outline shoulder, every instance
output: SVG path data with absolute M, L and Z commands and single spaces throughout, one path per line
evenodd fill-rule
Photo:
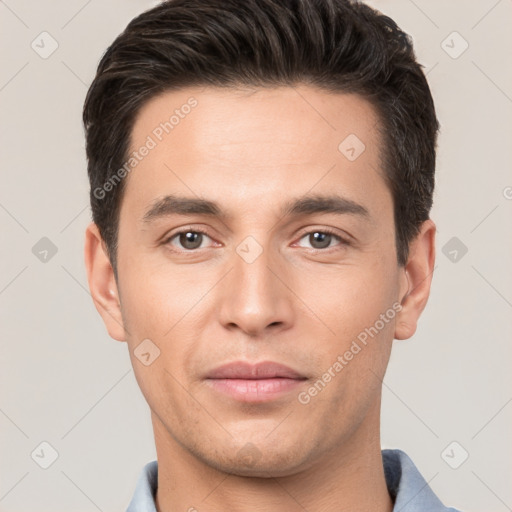
M 454 508 L 446 507 L 435 494 L 412 460 L 404 451 L 397 449 L 383 449 L 382 455 L 384 470 L 388 491 L 395 503 L 393 512 L 399 511 L 404 512 L 461 512 Z
M 148 463 L 144 466 L 139 476 L 134 493 L 126 512 L 156 512 L 155 499 L 158 481 L 158 465 L 156 460 Z

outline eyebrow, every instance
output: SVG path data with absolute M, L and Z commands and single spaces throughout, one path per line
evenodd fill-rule
M 280 211 L 281 217 L 329 213 L 340 215 L 348 214 L 358 216 L 368 221 L 371 217 L 367 208 L 352 200 L 336 195 L 307 195 L 287 201 Z M 172 195 L 167 195 L 153 203 L 145 213 L 142 219 L 143 223 L 148 224 L 158 219 L 172 215 L 205 215 L 224 219 L 228 219 L 232 216 L 224 211 L 216 202 L 205 199 Z

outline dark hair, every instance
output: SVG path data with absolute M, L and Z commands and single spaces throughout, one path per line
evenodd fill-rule
M 148 100 L 165 91 L 190 86 L 235 87 L 245 85 L 264 87 L 305 83 L 327 91 L 359 94 L 371 102 L 379 116 L 384 177 L 393 197 L 398 265 L 407 263 L 410 243 L 418 233 L 422 222 L 428 219 L 433 200 L 436 143 L 439 126 L 431 94 L 421 65 L 417 63 L 410 37 L 398 28 L 393 20 L 368 6 L 354 0 L 167 0 L 133 19 L 105 52 L 87 94 L 83 110 L 92 214 L 104 241 L 116 276 L 117 237 L 124 180 L 112 187 L 105 187 L 127 159 L 132 129 L 137 113 Z

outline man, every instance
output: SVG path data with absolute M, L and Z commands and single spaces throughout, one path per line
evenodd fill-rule
M 380 409 L 382 384 L 393 340 L 411 338 L 428 299 L 435 257 L 435 225 L 429 217 L 434 186 L 435 151 L 438 126 L 431 94 L 408 37 L 387 17 L 362 4 L 343 0 L 170 0 L 136 17 L 105 52 L 86 99 L 84 113 L 93 220 L 86 232 L 85 258 L 91 295 L 111 337 L 128 344 L 135 375 L 150 408 L 158 459 L 144 467 L 128 512 L 219 511 L 447 511 L 405 452 L 380 448 Z

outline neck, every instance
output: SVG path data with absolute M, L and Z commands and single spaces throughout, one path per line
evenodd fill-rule
M 293 475 L 282 477 L 260 478 L 239 476 L 221 472 L 204 463 L 175 441 L 156 416 L 152 416 L 158 462 L 158 489 L 156 499 L 157 512 L 173 512 L 178 511 L 201 512 L 205 510 L 212 512 L 260 512 L 277 509 L 283 512 L 361 512 L 371 510 L 375 512 L 392 512 L 393 503 L 388 493 L 384 474 L 380 444 L 380 411 L 378 407 L 371 411 L 361 426 L 343 446 L 320 457 L 314 465 Z

